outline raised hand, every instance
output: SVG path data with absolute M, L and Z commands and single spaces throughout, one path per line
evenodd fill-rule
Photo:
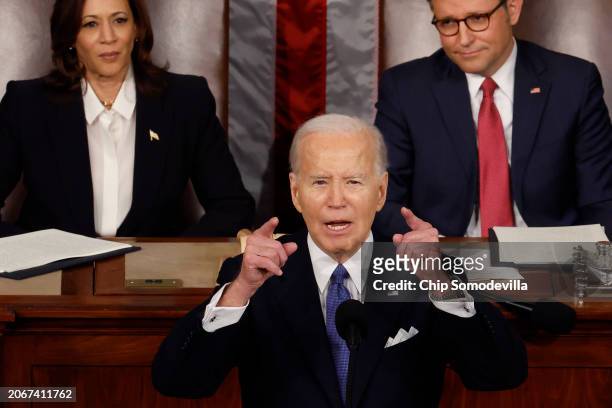
M 439 248 L 437 244 L 439 241 L 438 230 L 429 223 L 416 216 L 412 211 L 405 207 L 401 207 L 401 213 L 411 231 L 404 234 L 395 234 L 393 237 L 393 242 L 397 248 L 396 253 L 400 255 L 404 255 L 413 258 L 425 257 L 428 258 L 434 258 L 440 256 Z M 431 271 L 420 269 L 415 272 L 419 279 L 430 279 L 441 276 L 437 271 Z
M 273 217 L 256 230 L 247 238 L 245 251 L 244 251 L 240 273 L 226 289 L 217 306 L 244 306 L 257 290 L 268 279 L 273 276 L 279 276 L 283 273 L 282 268 L 285 264 L 289 256 L 297 250 L 297 244 L 293 242 L 283 244 L 273 239 L 273 233 L 279 222 L 278 217 Z
M 419 218 L 409 209 L 405 207 L 401 207 L 401 213 L 411 231 L 404 234 L 394 234 L 393 238 L 393 242 L 398 246 L 403 243 L 439 242 L 438 234 L 438 230 L 429 223 Z

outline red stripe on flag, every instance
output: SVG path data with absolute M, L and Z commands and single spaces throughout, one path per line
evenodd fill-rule
M 304 121 L 325 111 L 326 77 L 326 33 L 327 9 L 326 0 L 277 0 L 277 23 L 275 113 L 275 142 L 274 151 L 275 197 L 276 211 L 281 221 L 280 231 L 291 231 L 300 224 L 300 218 L 291 205 L 288 183 L 288 153 L 293 134 Z

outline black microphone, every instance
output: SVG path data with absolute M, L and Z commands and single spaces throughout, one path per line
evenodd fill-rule
M 335 318 L 336 324 L 336 328 L 339 334 L 346 342 L 350 353 L 349 358 L 349 362 L 347 375 L 346 404 L 348 408 L 352 408 L 352 389 L 355 366 L 355 360 L 356 352 L 361 342 L 367 335 L 367 324 L 366 313 L 364 304 L 357 300 L 349 299 L 338 306 Z
M 567 334 L 575 327 L 576 314 L 575 310 L 568 305 L 558 302 L 544 301 L 533 303 L 516 302 L 501 296 L 479 291 L 479 294 L 497 302 L 505 308 L 512 311 L 518 311 L 523 314 L 528 315 L 530 321 L 534 327 L 548 332 L 554 334 Z
M 339 334 L 347 343 L 348 348 L 352 351 L 357 348 L 367 333 L 367 322 L 364 304 L 357 300 L 349 299 L 340 304 L 336 311 L 336 327 Z

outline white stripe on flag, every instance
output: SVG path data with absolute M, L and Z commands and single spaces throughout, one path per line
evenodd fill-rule
M 379 9 L 378 0 L 329 0 L 327 6 L 327 53 L 326 112 L 341 113 L 359 117 L 369 122 L 373 121 L 375 112 L 374 107 L 377 95 L 378 69 L 379 27 Z
M 245 186 L 254 197 L 260 208 L 270 206 L 260 202 L 260 197 L 274 137 L 276 22 L 276 0 L 230 0 L 229 17 L 229 47 L 228 122 L 229 146 L 240 170 Z

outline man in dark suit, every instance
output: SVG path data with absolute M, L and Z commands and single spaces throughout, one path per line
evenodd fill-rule
M 402 64 L 387 70 L 381 78 L 376 125 L 383 133 L 389 152 L 389 184 L 388 201 L 375 222 L 375 230 L 386 237 L 406 228 L 398 211 L 401 206 L 409 206 L 416 215 L 429 221 L 445 236 L 486 236 L 491 226 L 563 226 L 601 222 L 610 237 L 612 233 L 612 128 L 608 111 L 603 98 L 601 78 L 595 65 L 577 58 L 553 52 L 513 37 L 512 27 L 519 21 L 523 0 L 431 0 L 433 23 L 440 33 L 442 48 L 429 57 Z
M 342 300 L 361 298 L 361 243 L 372 240 L 371 227 L 375 213 L 384 205 L 387 185 L 386 153 L 382 136 L 375 128 L 357 119 L 333 114 L 311 119 L 298 130 L 292 144 L 290 181 L 293 204 L 304 218 L 308 230 L 276 240 L 271 238 L 279 219 L 271 219 L 249 237 L 244 254 L 225 262 L 219 274 L 219 287 L 213 297 L 181 319 L 160 347 L 153 364 L 153 384 L 165 395 L 195 398 L 213 394 L 233 367 L 239 368 L 243 407 L 346 407 L 348 349 L 335 328 L 335 312 Z M 518 386 L 526 377 L 526 356 L 522 343 L 514 335 L 498 311 L 488 303 L 461 302 L 405 303 L 365 303 L 368 332 L 357 353 L 351 405 L 363 407 L 436 406 L 441 393 L 445 367 L 449 362 L 468 388 L 493 390 Z M 437 241 L 437 231 L 405 210 L 406 219 L 413 231 L 400 237 L 402 242 Z

